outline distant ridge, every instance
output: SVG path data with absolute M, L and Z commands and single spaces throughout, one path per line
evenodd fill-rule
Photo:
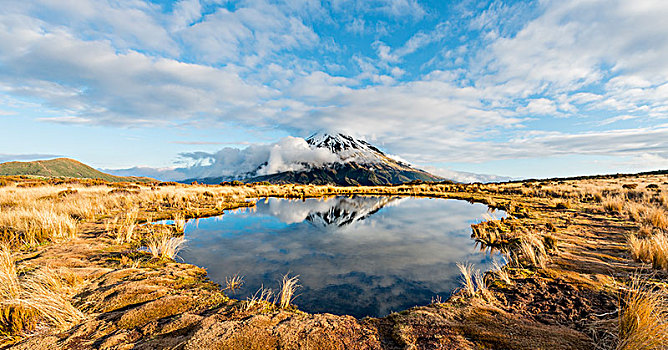
M 123 177 L 111 175 L 97 170 L 87 165 L 75 160 L 67 158 L 57 158 L 55 159 L 24 162 L 16 161 L 0 163 L 0 176 L 12 176 L 23 175 L 45 177 L 72 178 L 99 179 L 110 182 L 151 182 L 156 180 L 144 177 Z

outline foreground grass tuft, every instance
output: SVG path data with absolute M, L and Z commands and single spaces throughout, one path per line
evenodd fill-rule
M 474 281 L 473 280 L 473 265 L 469 264 L 464 265 L 457 262 L 457 266 L 462 276 L 462 284 L 464 292 L 469 296 L 475 295 L 476 290 Z
M 46 268 L 41 268 L 27 279 L 27 281 L 23 284 L 24 296 L 21 302 L 28 307 L 34 309 L 43 321 L 56 328 L 61 329 L 65 329 L 81 320 L 84 316 L 81 312 L 70 303 L 67 297 L 71 292 L 71 287 L 67 282 L 62 279 L 56 271 Z
M 619 316 L 618 343 L 617 350 L 638 350 L 642 349 L 651 350 L 668 349 L 668 305 L 666 304 L 665 295 L 655 290 L 645 282 L 636 277 L 632 281 L 629 287 L 622 291 L 621 300 L 621 310 Z
M 149 252 L 154 258 L 161 259 L 169 259 L 173 260 L 176 255 L 183 247 L 183 244 L 187 241 L 183 236 L 177 237 L 173 237 L 163 234 L 159 235 L 155 235 L 149 238 L 148 238 L 146 246 Z
M 646 237 L 641 237 L 637 235 L 633 234 L 628 237 L 627 241 L 632 257 L 637 261 L 648 263 L 651 263 L 654 268 L 668 270 L 668 234 L 664 232 L 660 232 Z
M 295 293 L 300 286 L 298 283 L 298 279 L 299 275 L 291 277 L 289 277 L 289 273 L 283 276 L 281 286 L 281 290 L 279 296 L 279 307 L 283 309 L 288 308 L 296 296 Z
M 64 279 L 55 271 L 45 267 L 39 269 L 27 276 L 23 280 L 19 279 L 14 261 L 7 245 L 1 245 L 0 250 L 0 336 L 7 339 L 17 337 L 35 328 L 38 321 L 58 329 L 64 329 L 76 323 L 85 316 L 69 302 L 68 296 L 72 294 L 73 286 Z

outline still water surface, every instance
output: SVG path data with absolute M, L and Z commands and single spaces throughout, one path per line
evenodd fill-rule
M 445 300 L 460 284 L 457 262 L 468 262 L 483 270 L 488 269 L 491 262 L 490 255 L 477 250 L 471 237 L 470 224 L 481 221 L 488 210 L 488 206 L 456 200 L 398 197 L 355 196 L 320 199 L 292 200 L 273 198 L 259 200 L 256 207 L 231 211 L 219 217 L 191 220 L 185 225 L 186 248 L 178 254 L 185 261 L 205 268 L 212 280 L 224 284 L 225 278 L 236 274 L 244 275 L 245 285 L 230 296 L 243 299 L 253 294 L 262 286 L 278 291 L 281 277 L 287 273 L 299 276 L 300 289 L 294 303 L 302 310 L 314 313 L 324 312 L 352 315 L 359 318 L 366 316 L 378 317 L 418 305 L 428 305 L 437 294 Z M 495 217 L 502 217 L 504 213 L 496 212 Z

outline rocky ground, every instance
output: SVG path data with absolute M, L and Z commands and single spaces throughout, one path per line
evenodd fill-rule
M 488 274 L 490 294 L 469 296 L 461 292 L 444 302 L 410 309 L 381 318 L 356 319 L 352 317 L 327 314 L 308 314 L 295 309 L 279 309 L 268 303 L 259 303 L 250 307 L 246 302 L 228 298 L 220 287 L 207 279 L 206 271 L 193 265 L 153 259 L 124 245 L 118 245 L 105 234 L 105 226 L 100 221 L 80 224 L 78 238 L 67 242 L 49 245 L 22 256 L 18 263 L 23 269 L 41 265 L 66 269 L 78 277 L 79 287 L 71 302 L 86 315 L 81 322 L 66 330 L 38 329 L 20 341 L 4 346 L 15 349 L 151 349 L 162 348 L 185 349 L 502 349 L 592 349 L 609 347 L 614 339 L 618 308 L 618 297 L 614 284 L 626 279 L 643 265 L 631 260 L 626 245 L 626 233 L 638 229 L 635 223 L 601 210 L 598 202 L 572 202 L 567 205 L 555 205 L 555 198 L 503 190 L 523 186 L 512 184 L 485 187 L 462 186 L 455 192 L 433 196 L 456 197 L 489 203 L 512 203 L 524 227 L 543 227 L 549 224 L 557 246 L 545 268 L 507 268 L 512 283 L 505 283 Z M 655 278 L 665 278 L 662 271 Z M 665 176 L 656 181 L 666 181 Z

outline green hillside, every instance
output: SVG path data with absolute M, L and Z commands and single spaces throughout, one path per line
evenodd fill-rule
M 56 177 L 81 178 L 100 179 L 111 182 L 150 182 L 156 180 L 143 177 L 120 177 L 101 172 L 87 165 L 75 160 L 67 158 L 56 158 L 56 159 L 25 162 L 17 162 L 19 161 L 0 163 L 0 176 L 6 176 L 25 175 L 45 177 Z

